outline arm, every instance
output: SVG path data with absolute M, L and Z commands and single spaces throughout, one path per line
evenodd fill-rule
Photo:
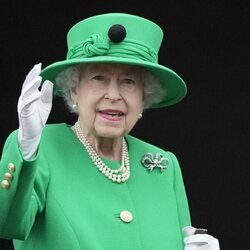
M 196 233 L 196 228 L 192 227 L 190 219 L 187 199 L 181 171 L 177 158 L 171 152 L 172 159 L 174 163 L 175 169 L 175 184 L 176 198 L 177 204 L 179 211 L 179 215 L 181 227 L 183 228 L 183 234 L 185 246 L 185 250 L 218 250 L 220 249 L 219 245 L 219 241 L 211 235 L 207 234 Z
M 2 157 L 0 163 L 0 180 L 6 179 L 5 173 L 9 173 L 13 178 L 8 180 L 10 186 L 0 187 L 0 238 L 19 239 L 24 239 L 27 237 L 34 222 L 36 214 L 43 210 L 45 203 L 46 193 L 49 177 L 49 173 L 47 169 L 47 165 L 43 162 L 42 167 L 38 167 L 39 157 L 39 153 L 34 159 L 29 161 L 24 159 L 18 145 L 17 135 L 17 131 L 13 131 L 8 138 L 4 146 Z
M 185 245 L 185 250 L 218 250 L 220 249 L 219 245 L 219 241 L 211 235 L 205 234 L 195 234 L 196 228 L 192 227 L 190 217 L 187 197 L 186 196 L 185 188 L 180 167 L 178 161 L 176 157 L 173 153 L 169 152 L 175 168 L 175 173 L 174 181 L 175 179 L 174 187 L 176 195 L 176 200 L 179 214 L 179 218 L 181 229 L 183 229 L 183 237 Z
M 176 200 L 178 211 L 179 217 L 180 229 L 181 231 L 183 227 L 191 225 L 191 221 L 190 216 L 188 201 L 187 197 L 184 183 L 180 166 L 178 161 L 176 157 L 173 153 L 169 152 L 168 151 L 168 155 L 169 155 L 174 167 L 174 187 Z
M 38 147 L 40 143 L 40 138 L 52 106 L 52 95 L 53 85 L 50 81 L 45 81 L 40 92 L 39 88 L 42 80 L 39 75 L 41 70 L 41 64 L 37 64 L 33 68 L 27 75 L 23 84 L 21 94 L 18 101 L 18 111 L 19 127 L 18 131 L 14 131 L 8 138 L 5 144 L 0 165 L 0 178 L 2 187 L 0 190 L 0 237 L 9 238 L 23 239 L 27 237 L 32 226 L 37 212 L 41 212 L 44 206 L 46 189 L 48 181 L 48 173 L 45 160 L 39 162 L 39 155 L 37 155 Z

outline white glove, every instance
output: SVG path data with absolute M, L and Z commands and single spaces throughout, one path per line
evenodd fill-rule
M 18 140 L 19 146 L 23 154 L 24 159 L 29 160 L 35 157 L 40 140 L 42 130 L 45 125 L 52 107 L 53 85 L 54 84 L 47 80 L 42 84 L 41 92 L 38 88 L 40 87 L 42 79 L 39 75 L 41 71 L 41 63 L 34 65 L 33 69 L 27 75 L 23 84 L 21 94 L 18 101 L 18 115 L 19 123 L 18 136 Z
M 184 239 L 185 246 L 185 250 L 220 250 L 219 242 L 218 239 L 217 239 L 210 235 L 205 233 L 205 234 L 195 234 L 196 228 L 189 226 L 186 227 L 184 227 L 183 230 L 187 236 Z

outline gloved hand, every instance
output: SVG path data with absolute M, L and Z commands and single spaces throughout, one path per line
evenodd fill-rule
M 39 89 L 42 79 L 39 75 L 41 71 L 41 63 L 35 65 L 27 75 L 23 84 L 21 94 L 18 100 L 18 115 L 19 123 L 18 136 L 18 140 L 19 146 L 23 154 L 24 159 L 28 160 L 32 159 L 35 155 L 40 141 L 42 130 L 45 125 L 52 107 L 53 85 L 54 84 L 47 80 L 42 84 L 41 92 Z
M 184 239 L 185 247 L 184 249 L 187 250 L 220 250 L 219 242 L 217 239 L 210 235 L 205 233 L 196 233 L 196 228 L 189 226 L 183 228 L 184 233 L 187 235 Z

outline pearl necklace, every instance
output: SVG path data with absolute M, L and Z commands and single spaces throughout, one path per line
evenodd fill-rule
M 116 170 L 110 168 L 105 164 L 97 153 L 94 149 L 89 143 L 84 135 L 83 135 L 79 122 L 76 122 L 73 129 L 75 130 L 76 135 L 87 151 L 88 154 L 94 164 L 101 173 L 109 179 L 113 181 L 114 182 L 120 183 L 124 182 L 129 179 L 130 175 L 130 168 L 128 151 L 126 142 L 124 138 L 123 137 L 122 144 L 122 162 L 121 166 L 117 169 L 114 169 Z

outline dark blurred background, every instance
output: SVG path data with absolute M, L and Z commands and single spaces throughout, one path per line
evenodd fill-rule
M 158 23 L 164 31 L 165 35 L 159 57 L 160 63 L 176 71 L 185 81 L 188 87 L 188 94 L 182 102 L 170 108 L 146 111 L 132 133 L 137 137 L 175 153 L 181 165 L 189 201 L 193 226 L 208 228 L 209 232 L 220 240 L 221 249 L 235 250 L 248 248 L 249 228 L 249 166 L 249 139 L 250 111 L 249 90 L 249 28 L 249 1 L 132 1 L 128 0 L 124 1 L 15 1 L 11 0 L 1 7 L 0 24 L 1 30 L 0 42 L 1 50 L 0 111 L 1 117 L 0 150 L 9 133 L 18 127 L 16 107 L 23 80 L 34 64 L 41 62 L 43 67 L 60 60 L 64 60 L 67 49 L 65 40 L 68 29 L 77 22 L 90 16 L 110 12 L 122 12 L 139 15 Z M 66 122 L 72 125 L 76 118 L 68 112 L 59 98 L 55 98 L 53 108 L 48 123 Z M 10 241 L 0 239 L 0 250 L 12 249 Z

